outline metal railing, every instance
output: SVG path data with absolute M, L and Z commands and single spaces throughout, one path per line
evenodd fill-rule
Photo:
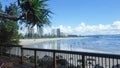
M 30 67 L 37 68 L 120 68 L 120 55 L 112 54 L 95 53 L 83 52 L 68 51 L 62 50 L 58 50 L 42 49 L 30 48 L 16 47 L 12 47 L 12 49 L 8 50 L 6 53 L 9 55 L 16 55 L 21 57 L 21 62 L 22 64 L 26 64 L 26 63 L 30 65 L 32 66 Z
M 22 46 L 20 45 L 0 45 L 0 56 L 1 56 L 5 55 L 10 57 L 13 56 L 21 56 L 21 50 Z

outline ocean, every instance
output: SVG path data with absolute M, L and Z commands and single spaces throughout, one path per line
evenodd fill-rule
M 74 39 L 75 38 L 71 39 L 67 39 L 52 41 L 43 42 L 39 43 L 35 43 L 33 46 L 33 44 L 28 46 L 23 46 L 25 47 L 32 48 L 36 48 L 49 49 L 62 50 L 75 51 L 86 52 L 105 53 L 116 54 L 120 54 L 120 35 L 92 35 L 94 36 L 89 36 L 76 38 Z

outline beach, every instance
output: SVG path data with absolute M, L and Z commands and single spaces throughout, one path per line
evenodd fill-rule
M 96 49 L 99 48 L 103 46 L 106 46 L 106 43 L 110 45 L 110 39 L 109 41 L 107 40 L 112 38 L 110 37 L 106 38 L 102 37 L 96 38 L 97 37 L 93 37 L 85 38 L 80 40 L 80 38 L 79 37 L 75 38 L 51 38 L 33 39 L 21 39 L 20 42 L 21 45 L 32 46 L 36 46 L 34 45 L 30 45 L 33 44 L 43 42 L 51 41 L 56 40 L 64 40 L 65 42 L 65 39 L 67 40 L 68 39 L 73 39 L 66 42 L 68 43 L 76 41 L 79 44 L 74 43 L 75 44 L 71 44 L 71 45 L 73 48 L 72 50 L 79 49 L 81 48 L 79 46 L 78 48 L 76 45 L 80 46 L 83 45 L 81 46 L 85 46 L 87 45 L 92 46 Z M 118 58 L 117 57 L 117 56 L 113 57 L 114 56 L 110 54 L 111 55 L 106 55 L 105 52 L 104 52 L 100 54 L 99 55 L 98 51 L 94 50 L 96 51 L 92 50 L 96 53 L 98 53 L 98 55 L 92 54 L 90 53 L 89 55 L 90 50 L 89 52 L 86 48 L 86 50 L 83 50 L 88 52 L 88 55 L 86 53 L 85 55 L 85 59 L 86 63 L 85 63 L 86 68 L 92 68 L 96 66 L 96 68 L 98 68 L 99 65 L 101 68 L 105 67 L 103 68 L 111 68 L 116 65 L 119 64 L 120 64 L 120 59 Z M 79 68 L 81 68 L 78 66 L 81 66 L 82 62 L 82 56 L 84 56 L 80 53 L 81 54 L 74 53 L 70 52 L 72 53 L 67 52 L 69 53 L 63 52 L 56 52 L 56 54 L 55 55 L 60 57 L 61 58 L 62 56 L 62 61 L 63 59 L 66 63 L 65 64 L 66 66 L 68 62 L 68 64 L 71 64 L 76 67 Z M 39 51 L 38 49 L 37 53 L 38 59 L 39 61 L 45 59 L 49 58 L 53 60 L 53 55 L 54 57 L 52 50 L 51 52 L 45 51 Z M 32 50 L 24 50 L 24 56 L 30 57 L 34 56 L 34 51 Z M 14 50 L 10 52 L 15 53 L 15 55 L 21 54 L 21 51 L 19 49 L 15 49 L 19 51 L 18 52 L 13 49 Z M 63 48 L 62 46 L 61 49 L 68 48 L 68 47 L 62 44 Z M 118 40 L 114 40 L 113 36 L 111 41 L 116 41 Z M 107 47 L 103 47 L 105 48 L 109 48 L 108 45 Z M 81 42 L 85 42 L 83 43 L 81 45 Z M 41 44 L 37 46 L 42 46 Z M 50 48 L 51 47 L 47 46 L 46 47 Z M 51 62 L 49 64 L 53 62 L 51 60 Z M 112 45 L 115 46 L 115 45 L 116 44 Z M 46 45 L 43 45 L 44 47 Z M 95 46 L 97 45 L 97 48 Z M 40 61 L 39 64 L 41 64 Z M 118 41 L 119 43 L 119 38 Z M 76 47 L 75 49 L 74 46 L 75 47 L 76 46 Z M 114 58 L 109 58 L 112 57 Z M 102 49 L 104 48 L 100 48 Z M 112 50 L 111 48 L 110 50 Z M 112 54 L 114 54 L 113 52 Z M 74 39 L 76 40 L 73 40 Z M 99 39 L 101 40 L 98 40 Z M 79 43 L 78 42 L 79 40 Z M 93 45 L 90 45 L 91 44 Z M 98 46 L 101 46 L 99 47 Z
M 70 37 L 68 38 L 47 38 L 35 39 L 20 39 L 20 41 L 19 45 L 28 45 L 37 43 L 50 41 L 60 40 L 67 39 L 78 39 L 80 37 Z

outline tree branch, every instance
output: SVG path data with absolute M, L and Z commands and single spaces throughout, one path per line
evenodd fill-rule
M 18 0 L 18 5 L 20 5 L 20 0 Z
M 14 20 L 12 21 L 17 21 L 21 19 L 23 19 L 21 18 L 25 16 L 23 15 L 22 15 L 19 17 L 10 15 L 3 13 L 0 12 L 0 18 Z

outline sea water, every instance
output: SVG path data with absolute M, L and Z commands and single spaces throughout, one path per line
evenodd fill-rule
M 95 52 L 104 53 L 109 53 L 116 54 L 120 54 L 120 35 L 96 35 L 92 36 L 80 37 L 79 38 L 65 39 L 61 40 L 51 41 L 44 42 L 32 44 L 28 46 L 24 46 L 24 47 L 35 48 L 50 49 L 63 50 L 75 51 L 86 52 L 93 52 L 97 53 Z

